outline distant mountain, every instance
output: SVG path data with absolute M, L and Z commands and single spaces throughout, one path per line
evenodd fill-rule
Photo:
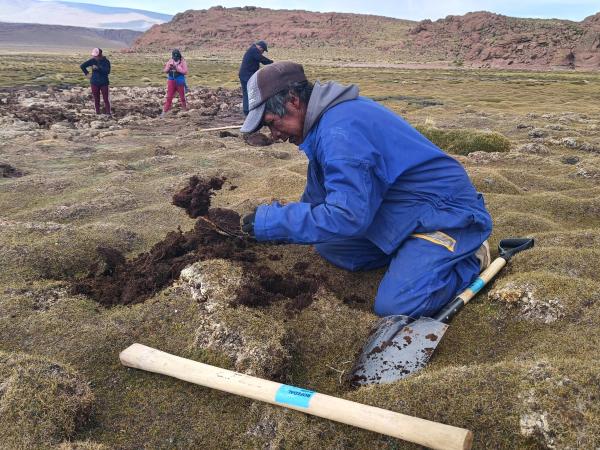
M 118 29 L 101 29 L 52 25 L 5 23 L 0 22 L 0 46 L 12 46 L 46 48 L 92 48 L 97 47 L 104 48 L 122 48 L 129 47 L 134 40 L 142 34 L 138 31 Z
M 390 45 L 394 39 L 405 39 L 409 28 L 417 22 L 379 16 L 343 13 L 322 13 L 299 10 L 275 10 L 250 6 L 230 8 L 217 6 L 206 10 L 189 10 L 174 16 L 170 22 L 153 27 L 136 41 L 133 48 L 142 49 L 167 49 L 175 46 L 185 49 L 195 48 L 245 50 L 249 44 L 259 39 L 265 39 L 270 47 L 299 49 L 306 48 L 355 48 L 383 49 Z
M 264 38 L 272 49 L 293 50 L 289 53 L 305 61 L 321 58 L 348 62 L 432 64 L 450 66 L 549 69 L 554 67 L 600 69 L 600 13 L 580 21 L 516 18 L 485 12 L 470 13 L 463 16 L 449 16 L 434 22 L 427 20 L 418 22 L 368 15 L 337 13 L 322 13 L 294 10 L 275 10 L 252 7 L 232 8 L 214 7 L 207 10 L 191 10 L 175 15 L 170 22 L 154 26 L 137 39 L 132 47 L 133 51 L 163 50 L 176 46 L 184 50 L 197 49 L 213 53 L 222 50 L 242 51 L 252 42 Z
M 144 10 L 115 7 L 109 7 L 92 4 L 60 1 L 18 0 L 0 0 L 0 22 L 33 23 L 84 27 L 92 28 L 131 29 L 129 30 L 145 31 L 153 25 L 168 22 L 173 16 Z

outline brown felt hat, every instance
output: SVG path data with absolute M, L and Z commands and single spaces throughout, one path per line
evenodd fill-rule
M 241 129 L 242 133 L 251 133 L 257 130 L 261 126 L 265 108 L 265 102 L 271 97 L 281 91 L 286 89 L 293 83 L 298 82 L 307 81 L 302 65 L 289 61 L 282 61 L 271 64 L 265 66 L 256 72 L 250 79 L 247 84 L 249 113 Z

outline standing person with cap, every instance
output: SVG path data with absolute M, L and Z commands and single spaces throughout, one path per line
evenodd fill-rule
M 110 61 L 107 58 L 103 56 L 102 49 L 98 48 L 94 48 L 91 54 L 92 58 L 83 63 L 80 67 L 84 74 L 90 81 L 91 89 L 94 101 L 95 110 L 96 114 L 100 114 L 100 94 L 102 94 L 104 105 L 104 114 L 111 116 L 111 107 L 109 99 L 109 76 L 111 69 Z M 91 68 L 92 72 L 88 72 L 88 68 Z
M 162 118 L 171 109 L 173 98 L 176 92 L 178 93 L 182 109 L 186 111 L 187 107 L 185 96 L 185 91 L 186 81 L 185 76 L 188 72 L 187 64 L 181 53 L 178 49 L 174 49 L 170 58 L 164 66 L 163 72 L 167 74 L 167 95 L 161 116 Z
M 334 82 L 312 83 L 307 80 L 302 66 L 292 62 L 279 62 L 260 69 L 248 82 L 250 111 L 241 130 L 249 134 L 264 125 L 269 127 L 274 138 L 298 145 L 308 158 L 307 184 L 300 201 L 283 205 L 277 202 L 260 206 L 242 219 L 242 229 L 260 241 L 314 245 L 320 255 L 333 264 L 350 271 L 367 270 L 387 266 L 387 271 L 381 280 L 374 304 L 375 313 L 381 316 L 404 315 L 416 317 L 433 315 L 469 285 L 490 262 L 487 240 L 492 230 L 492 222 L 481 195 L 477 192 L 461 164 L 438 148 L 399 116 L 378 103 L 360 96 L 357 85 L 344 86 Z
M 250 46 L 244 55 L 239 71 L 239 77 L 241 85 L 243 97 L 243 111 L 245 116 L 247 116 L 249 111 L 248 104 L 248 95 L 247 84 L 250 79 L 259 69 L 261 63 L 264 65 L 272 64 L 274 62 L 262 55 L 263 53 L 268 51 L 266 41 L 260 40 Z

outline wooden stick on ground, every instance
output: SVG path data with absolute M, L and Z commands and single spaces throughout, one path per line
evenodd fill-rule
M 236 125 L 217 127 L 213 128 L 201 129 L 197 130 L 200 132 L 205 132 L 218 131 L 232 129 L 240 129 L 242 126 L 242 124 L 238 125 Z
M 267 380 L 212 366 L 176 356 L 136 343 L 121 352 L 120 359 L 123 365 L 170 376 L 189 382 L 281 406 L 402 439 L 435 449 L 458 450 L 467 450 L 471 448 L 473 435 L 471 431 L 370 406 Z

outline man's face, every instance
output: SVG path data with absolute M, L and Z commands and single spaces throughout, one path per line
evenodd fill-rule
M 258 49 L 261 54 L 264 53 L 265 50 L 260 46 L 259 45 L 255 45 L 257 49 Z
M 306 113 L 306 106 L 294 95 L 285 105 L 287 113 L 282 117 L 272 113 L 266 112 L 263 118 L 263 124 L 269 128 L 274 140 L 288 141 L 296 145 L 300 145 L 303 140 L 303 133 L 304 121 Z

